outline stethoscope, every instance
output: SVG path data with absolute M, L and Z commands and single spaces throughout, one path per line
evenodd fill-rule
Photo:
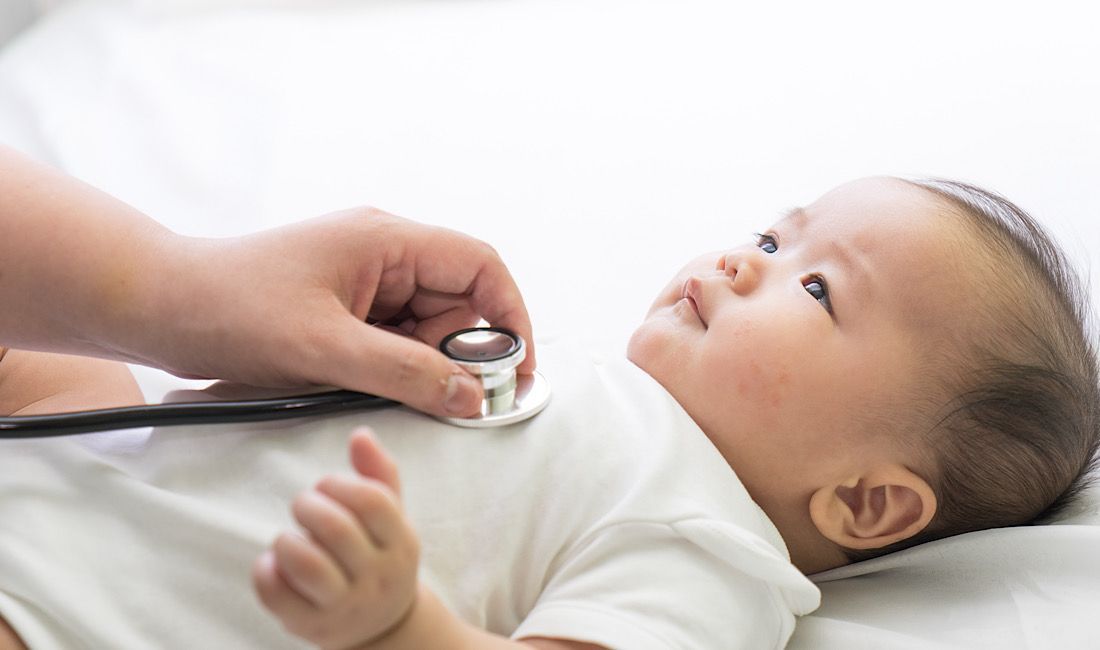
M 41 438 L 145 427 L 256 422 L 323 415 L 357 409 L 370 409 L 399 404 L 392 400 L 373 395 L 343 390 L 267 399 L 159 404 L 30 416 L 0 417 L 0 438 Z M 467 418 L 437 417 L 448 424 L 471 428 L 499 427 L 529 419 L 543 410 L 550 401 L 550 387 L 545 378 L 537 371 L 530 375 L 518 375 L 516 369 L 526 357 L 526 345 L 523 338 L 503 327 L 476 327 L 459 330 L 448 335 L 440 342 L 439 349 L 456 364 L 480 380 L 485 392 L 479 413 Z

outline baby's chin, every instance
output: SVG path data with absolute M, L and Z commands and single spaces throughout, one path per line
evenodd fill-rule
M 646 352 L 651 343 L 648 342 L 649 335 L 646 331 L 646 322 L 642 322 L 632 333 L 628 341 L 626 352 L 627 359 L 639 367 L 649 372 L 646 367 L 647 356 Z
M 679 302 L 683 281 L 679 276 L 671 281 L 655 299 L 642 322 L 632 333 L 627 345 L 627 359 L 656 379 L 661 380 L 663 358 L 669 356 L 670 351 L 679 348 L 676 330 L 680 328 L 675 312 L 675 304 Z
M 626 357 L 633 363 L 647 373 L 660 381 L 662 373 L 661 369 L 668 352 L 672 347 L 668 329 L 668 323 L 659 315 L 650 314 L 633 332 L 627 344 Z

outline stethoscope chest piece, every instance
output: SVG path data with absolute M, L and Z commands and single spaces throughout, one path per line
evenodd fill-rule
M 468 418 L 438 417 L 441 421 L 461 427 L 482 428 L 503 426 L 529 419 L 543 410 L 549 402 L 551 394 L 549 383 L 537 371 L 530 375 L 518 375 L 516 369 L 526 357 L 526 346 L 522 338 L 509 330 L 493 327 L 480 327 L 460 330 L 449 334 L 440 343 L 439 349 L 457 365 L 481 381 L 484 391 L 480 413 Z

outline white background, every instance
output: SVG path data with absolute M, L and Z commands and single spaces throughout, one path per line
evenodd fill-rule
M 1083 269 L 1100 260 L 1100 39 L 1081 3 L 946 2 L 782 2 L 753 4 L 700 0 L 386 0 L 353 2 L 293 0 L 72 0 L 0 51 L 0 138 L 128 201 L 182 233 L 210 236 L 234 235 L 362 203 L 468 232 L 496 245 L 517 278 L 533 317 L 537 339 L 593 332 L 624 342 L 655 294 L 680 265 L 699 253 L 746 241 L 787 207 L 808 203 L 832 186 L 867 174 L 934 175 L 956 178 L 1001 191 L 1052 228 Z M 1094 647 L 1098 570 L 1093 526 L 979 532 L 854 567 L 872 575 L 825 584 L 824 608 L 800 623 L 796 647 L 924 647 L 933 640 L 965 647 Z M 1100 499 L 1085 503 L 1076 522 L 1098 522 Z
M 0 136 L 125 199 L 182 232 L 217 235 L 248 231 L 365 202 L 419 220 L 448 225 L 484 238 L 500 250 L 526 293 L 539 335 L 596 327 L 623 338 L 642 315 L 652 295 L 683 262 L 701 252 L 741 242 L 787 207 L 808 202 L 837 183 L 871 174 L 940 175 L 975 182 L 1006 194 L 1053 228 L 1082 265 L 1100 249 L 1100 75 L 1100 47 L 1087 16 L 1056 4 L 921 2 L 770 3 L 765 6 L 726 2 L 423 0 L 375 2 L 227 2 L 100 2 L 68 3 L 0 56 L 0 117 L 7 113 Z

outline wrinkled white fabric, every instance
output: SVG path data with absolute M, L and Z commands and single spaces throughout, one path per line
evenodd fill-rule
M 950 538 L 814 576 L 823 592 L 823 607 L 802 621 L 789 647 L 804 650 L 824 648 L 1012 648 L 1042 650 L 1100 647 L 1100 630 L 1085 615 L 1099 604 L 1097 589 L 1100 578 L 1100 526 L 1068 523 L 1056 525 L 988 530 Z
M 795 617 L 818 606 L 818 589 L 789 563 L 781 537 L 704 434 L 659 384 L 620 355 L 603 356 L 544 346 L 541 367 L 556 391 L 550 406 L 534 420 L 500 429 L 465 430 L 401 408 L 271 425 L 188 427 L 154 430 L 142 444 L 104 445 L 106 436 L 11 443 L 3 448 L 0 469 L 0 610 L 33 648 L 297 647 L 262 610 L 250 589 L 249 565 L 280 528 L 287 526 L 290 500 L 325 474 L 346 470 L 346 440 L 354 425 L 370 424 L 401 467 L 404 503 L 422 540 L 422 577 L 460 617 L 502 635 L 574 638 L 624 650 L 696 648 L 782 648 L 795 626 Z

